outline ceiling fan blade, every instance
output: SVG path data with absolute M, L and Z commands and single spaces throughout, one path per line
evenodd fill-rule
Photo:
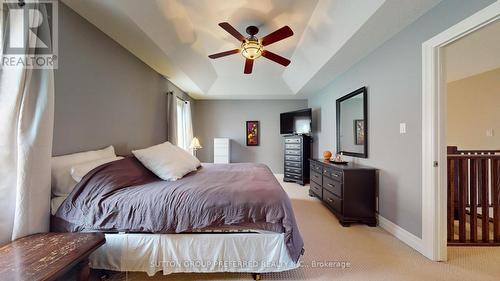
M 228 51 L 227 51 L 214 54 L 208 56 L 209 58 L 214 59 L 230 55 L 235 54 L 240 52 L 240 49 L 236 49 Z
M 246 59 L 245 64 L 244 70 L 244 74 L 248 74 L 252 73 L 253 64 L 254 60 L 250 59 Z
M 240 41 L 244 41 L 246 38 L 240 33 L 232 26 L 227 22 L 221 22 L 223 23 L 219 23 L 220 28 L 221 27 L 234 37 Z
M 264 46 L 269 45 L 278 41 L 282 40 L 291 36 L 294 34 L 292 30 L 289 26 L 285 26 L 267 35 L 261 39 Z
M 291 61 L 283 57 L 269 51 L 265 50 L 262 52 L 262 56 L 270 60 L 280 64 L 284 66 L 288 66 L 289 65 Z

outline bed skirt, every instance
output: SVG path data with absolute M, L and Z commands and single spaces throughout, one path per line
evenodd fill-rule
M 160 271 L 165 275 L 174 273 L 240 272 L 259 273 L 272 272 L 281 272 L 297 268 L 301 264 L 293 262 L 288 253 L 283 233 L 264 232 L 266 233 L 224 233 L 196 234 L 138 234 L 122 233 L 105 235 L 106 243 L 90 256 L 90 266 L 95 269 L 101 269 L 126 272 L 126 271 L 145 272 L 151 276 Z

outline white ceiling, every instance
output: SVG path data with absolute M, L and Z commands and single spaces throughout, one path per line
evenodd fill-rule
M 232 0 L 151 0 L 146 1 L 128 0 L 62 0 L 69 6 L 161 74 L 167 77 L 194 98 L 208 99 L 302 99 L 320 90 L 336 77 L 441 1 L 439 0 Z M 269 50 L 290 59 L 292 63 L 287 68 L 263 58 L 256 59 L 251 76 L 243 74 L 244 59 L 238 54 L 214 60 L 207 58 L 209 54 L 237 48 L 241 44 L 217 25 L 225 21 L 229 22 L 244 35 L 247 25 L 257 25 L 260 30 L 257 36 L 261 37 L 285 25 L 291 26 L 294 36 L 268 46 Z
M 490 24 L 451 44 L 445 48 L 445 60 L 447 81 L 450 82 L 458 80 L 495 69 L 500 68 L 500 20 Z

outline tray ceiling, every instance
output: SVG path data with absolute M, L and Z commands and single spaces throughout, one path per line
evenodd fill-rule
M 252 0 L 153 0 L 147 1 L 125 0 L 62 0 L 70 7 L 150 66 L 195 98 L 208 99 L 302 99 L 320 90 L 340 74 L 435 5 L 441 0 L 359 0 Z M 291 26 L 294 36 L 268 46 L 269 50 L 290 59 L 292 63 L 285 68 L 264 58 L 255 60 L 253 74 L 247 75 L 243 74 L 244 58 L 239 54 L 211 61 L 207 56 L 213 53 L 238 48 L 240 43 L 217 25 L 224 21 L 229 22 L 244 35 L 247 25 L 259 26 L 259 38 L 285 25 Z

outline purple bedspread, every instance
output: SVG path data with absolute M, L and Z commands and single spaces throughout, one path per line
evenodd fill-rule
M 172 182 L 160 180 L 133 157 L 127 158 L 102 165 L 88 173 L 65 200 L 52 218 L 52 227 L 53 231 L 74 232 L 89 232 L 93 231 L 110 232 L 122 231 L 127 232 L 174 233 L 188 232 L 208 228 L 230 226 L 237 226 L 285 233 L 285 242 L 291 258 L 297 262 L 304 245 L 297 226 L 289 197 L 266 165 L 246 163 L 234 164 L 204 164 L 201 168 L 179 180 Z

